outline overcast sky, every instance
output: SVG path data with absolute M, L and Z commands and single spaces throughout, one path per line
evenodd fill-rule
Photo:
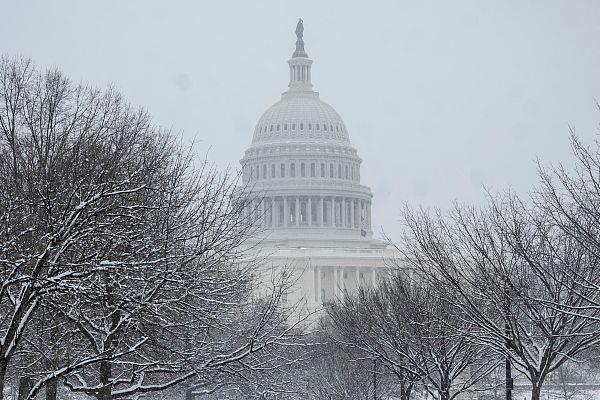
M 304 18 L 306 50 L 313 61 L 312 78 L 316 91 L 341 114 L 362 160 L 362 182 L 372 188 L 374 195 L 373 225 L 397 237 L 400 231 L 399 211 L 403 203 L 448 208 L 453 200 L 479 204 L 484 200 L 483 184 L 498 191 L 510 188 L 525 194 L 536 182 L 535 160 L 570 163 L 568 126 L 572 126 L 589 143 L 597 137 L 600 114 L 593 101 L 600 98 L 600 1 L 359 1 L 149 1 L 54 1 L 0 0 L 0 54 L 29 56 L 39 67 L 57 67 L 77 81 L 100 87 L 115 86 L 134 104 L 145 107 L 154 117 L 154 121 L 200 141 L 199 151 L 209 151 L 209 157 L 220 165 L 239 167 L 239 161 L 250 142 L 254 127 L 262 112 L 279 99 L 288 82 L 287 62 L 294 49 L 296 19 Z

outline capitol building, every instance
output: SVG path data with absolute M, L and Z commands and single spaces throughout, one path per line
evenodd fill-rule
M 350 141 L 349 129 L 333 107 L 321 100 L 319 93 L 313 90 L 311 69 L 313 64 L 304 47 L 302 20 L 296 27 L 296 47 L 289 61 L 289 85 L 280 100 L 266 110 L 256 124 L 251 144 L 241 161 L 245 191 L 243 197 L 248 215 L 255 215 L 260 229 L 256 237 L 265 270 L 292 269 L 297 277 L 295 285 L 284 297 L 284 302 L 304 302 L 308 310 L 315 311 L 347 290 L 351 291 L 359 285 L 375 283 L 385 267 L 385 260 L 394 254 L 385 243 L 373 238 L 371 221 L 372 193 L 369 187 L 361 183 L 361 159 Z

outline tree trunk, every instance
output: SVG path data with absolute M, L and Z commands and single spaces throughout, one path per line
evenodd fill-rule
M 451 385 L 449 377 L 446 375 L 442 377 L 442 378 L 440 390 L 439 389 L 440 400 L 449 400 L 450 398 L 450 389 Z
M 541 392 L 541 384 L 539 385 L 534 383 L 532 387 L 532 389 L 531 400 L 540 400 Z
M 47 382 L 46 387 L 46 394 L 45 399 L 48 400 L 57 400 L 58 381 L 56 377 Z
M 101 361 L 100 366 L 100 381 L 102 386 L 100 390 L 98 390 L 97 399 L 100 400 L 112 400 L 112 388 L 110 384 L 110 380 L 112 375 L 112 366 L 110 361 Z
M 410 384 L 406 385 L 406 387 L 403 383 L 401 388 L 400 395 L 400 400 L 410 400 L 411 393 L 412 391 L 412 386 L 414 385 Z
M 26 377 L 20 377 L 19 381 L 18 400 L 26 400 L 31 390 L 33 385 L 32 378 L 28 376 L 24 376 Z
M 0 360 L 0 400 L 4 400 L 4 392 L 5 382 L 7 367 L 7 362 L 5 359 L 1 359 L 3 360 Z
M 191 387 L 187 389 L 185 393 L 185 400 L 194 400 L 193 389 L 193 387 Z
M 506 396 L 506 400 L 512 400 L 513 380 L 512 375 L 511 360 L 509 356 L 506 356 L 505 363 L 505 384 Z

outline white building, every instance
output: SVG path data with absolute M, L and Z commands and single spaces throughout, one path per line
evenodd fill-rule
M 279 101 L 266 110 L 257 123 L 251 144 L 241 161 L 245 185 L 252 188 L 247 198 L 247 211 L 259 215 L 259 222 L 263 229 L 260 235 L 260 249 L 268 265 L 276 267 L 285 266 L 295 269 L 300 277 L 295 289 L 289 295 L 288 302 L 305 299 L 310 310 L 314 310 L 339 295 L 344 288 L 353 289 L 360 283 L 375 282 L 384 265 L 384 259 L 393 255 L 384 242 L 373 239 L 371 223 L 372 194 L 369 187 L 360 183 L 361 159 L 350 143 L 348 129 L 335 109 L 320 99 L 319 93 L 313 90 L 311 69 L 312 63 L 304 49 L 302 21 L 296 28 L 297 41 L 295 50 L 289 62 L 289 85 Z

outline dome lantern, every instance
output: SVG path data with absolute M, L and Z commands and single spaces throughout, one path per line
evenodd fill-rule
M 290 69 L 290 76 L 289 91 L 312 91 L 311 74 L 311 70 L 312 60 L 310 60 L 304 48 L 303 33 L 304 29 L 302 19 L 299 19 L 296 28 L 296 33 L 297 39 L 296 44 L 296 48 L 291 58 L 288 62 Z

